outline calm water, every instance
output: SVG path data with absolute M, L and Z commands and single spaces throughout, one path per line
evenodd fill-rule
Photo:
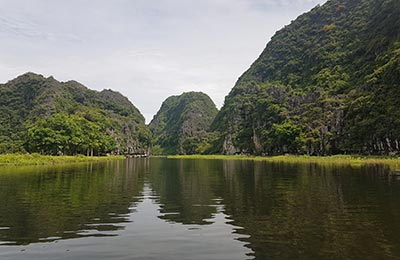
M 400 259 L 400 179 L 391 175 L 389 169 L 383 166 L 365 167 L 353 167 L 349 166 L 333 167 L 244 161 L 194 160 L 179 160 L 152 158 L 65 166 L 0 168 L 0 259 L 203 259 Z

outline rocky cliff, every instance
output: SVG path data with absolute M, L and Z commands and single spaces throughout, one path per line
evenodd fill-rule
M 160 109 L 154 117 L 149 126 L 153 136 L 154 143 L 153 152 L 160 154 L 185 154 L 202 153 L 206 148 L 209 136 L 208 130 L 217 113 L 216 107 L 212 100 L 205 94 L 200 92 L 188 92 L 178 96 L 171 96 L 164 101 Z
M 309 12 L 300 16 L 289 25 L 276 33 L 260 56 L 240 78 L 225 100 L 225 104 L 217 116 L 211 128 L 219 133 L 220 138 L 216 145 L 219 152 L 229 154 L 239 153 L 260 154 L 282 154 L 287 153 L 321 155 L 340 153 L 387 154 L 399 152 L 400 130 L 400 0 L 330 0 L 326 4 L 316 7 Z
M 27 73 L 0 86 L 0 125 L 0 152 L 18 152 L 31 151 L 28 144 L 29 140 L 28 130 L 37 123 L 61 113 L 65 119 L 75 120 L 70 128 L 83 120 L 91 126 L 95 126 L 112 140 L 112 147 L 108 146 L 109 152 L 124 153 L 140 153 L 146 150 L 149 143 L 149 132 L 145 124 L 144 118 L 136 107 L 125 97 L 119 93 L 111 90 L 105 90 L 98 92 L 87 88 L 76 81 L 60 82 L 52 77 L 46 78 L 40 75 L 32 73 Z M 59 130 L 56 134 L 61 134 L 66 129 Z M 47 128 L 42 123 L 42 130 Z M 46 136 L 48 140 L 55 137 Z

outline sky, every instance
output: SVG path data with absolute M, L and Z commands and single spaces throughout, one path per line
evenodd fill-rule
M 219 108 L 223 105 L 224 99 L 240 76 L 257 58 L 275 32 L 318 4 L 323 4 L 326 0 L 67 0 L 0 0 L 0 82 L 4 83 L 28 71 L 48 76 L 53 76 L 60 81 L 76 80 L 93 90 L 112 89 L 123 94 L 141 111 L 148 123 L 167 97 L 190 91 L 201 91 L 209 95 Z

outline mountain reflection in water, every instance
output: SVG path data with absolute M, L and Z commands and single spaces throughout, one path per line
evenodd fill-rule
M 320 166 L 313 164 L 293 164 L 240 161 L 200 160 L 177 160 L 162 158 L 153 158 L 85 164 L 53 166 L 0 168 L 0 259 L 234 259 L 355 258 L 378 259 L 400 257 L 400 225 L 399 180 L 390 177 L 390 169 L 384 166 Z

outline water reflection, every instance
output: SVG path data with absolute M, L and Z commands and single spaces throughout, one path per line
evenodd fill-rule
M 172 222 L 176 222 L 186 224 L 211 224 L 213 221 L 212 217 L 217 211 L 217 207 L 216 203 L 220 198 L 217 194 L 220 173 L 213 168 L 213 164 L 202 161 L 168 160 L 153 160 L 151 166 L 151 173 L 150 178 L 154 191 L 159 195 L 159 199 L 158 203 L 162 205 L 160 211 L 163 215 L 159 218 Z
M 250 239 L 246 239 L 254 253 L 255 259 L 294 259 L 298 258 L 313 259 L 325 258 L 340 259 L 351 259 L 355 258 L 370 259 L 390 258 L 399 256 L 399 243 L 395 236 L 400 235 L 400 228 L 398 219 L 400 211 L 398 199 L 400 194 L 399 183 L 392 183 L 387 179 L 388 172 L 380 167 L 381 173 L 374 167 L 354 168 L 350 166 L 334 167 L 325 167 L 316 165 L 274 164 L 262 162 L 253 163 L 236 161 L 225 161 L 224 168 L 227 183 L 223 186 L 228 188 L 224 196 L 227 214 L 231 215 L 235 224 L 245 228 L 240 232 L 250 235 Z
M 0 176 L 0 224 L 0 239 L 3 244 L 15 244 L 20 245 L 62 239 L 92 236 L 112 236 L 118 234 L 110 231 L 118 231 L 124 227 L 121 223 L 127 222 L 130 212 L 128 208 L 132 204 L 132 196 L 140 194 L 143 186 L 143 165 L 133 165 L 128 162 L 119 163 L 89 164 L 70 166 L 44 167 L 2 168 Z
M 21 259 L 20 248 L 26 249 L 23 256 L 27 258 L 37 255 L 42 259 L 51 259 L 62 250 L 70 250 L 69 257 L 73 256 L 77 259 L 111 259 L 310 259 L 383 259 L 400 257 L 400 202 L 400 182 L 392 173 L 390 168 L 379 165 L 371 166 L 322 166 L 314 164 L 292 164 L 240 161 L 200 160 L 174 160 L 159 158 L 151 158 L 70 166 L 17 168 L 0 169 L 0 233 L 0 258 Z M 46 241 L 46 252 L 40 251 Z M 20 246 L 10 247 L 3 244 Z

